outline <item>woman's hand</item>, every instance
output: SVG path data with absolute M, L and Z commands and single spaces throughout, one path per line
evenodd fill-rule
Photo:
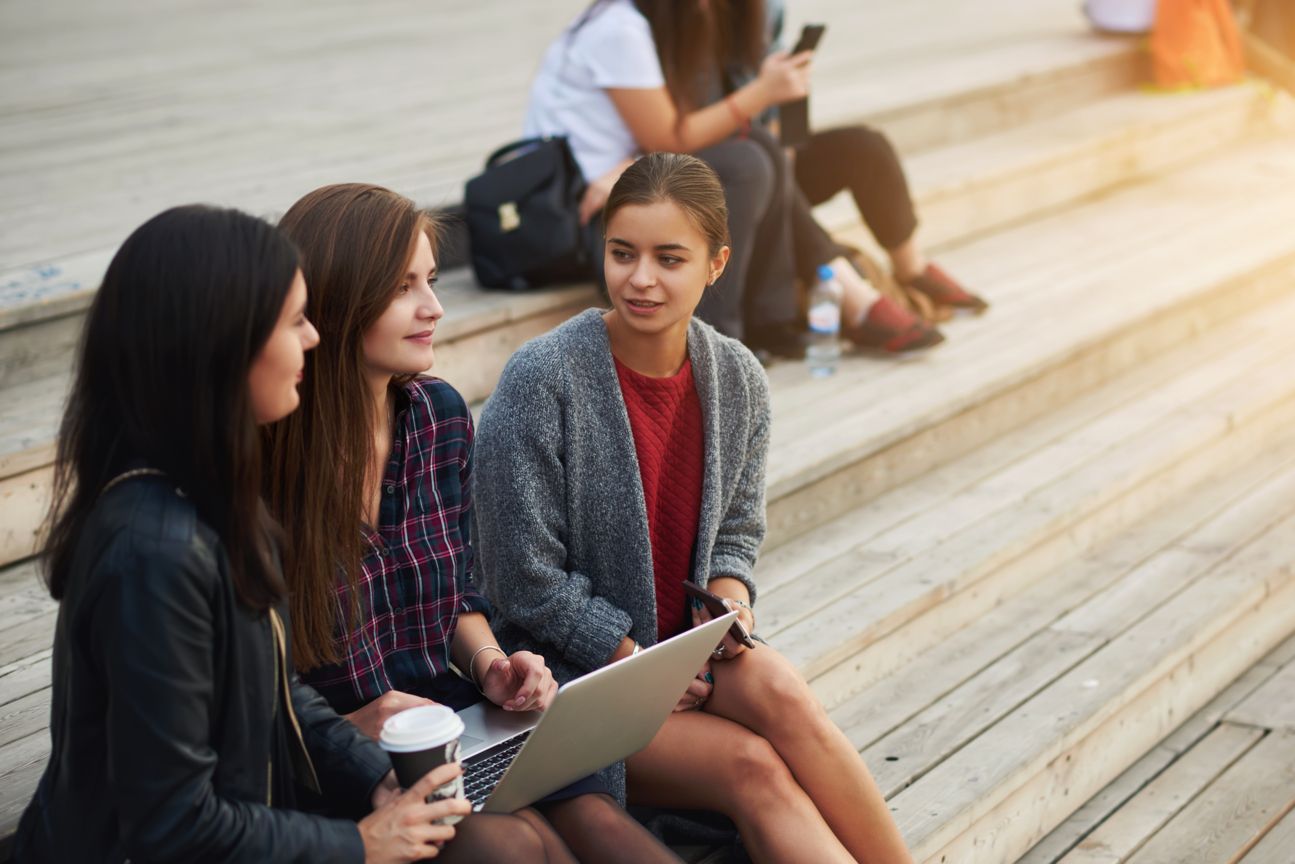
M 557 685 L 543 658 L 529 651 L 519 651 L 507 657 L 497 656 L 477 678 L 485 696 L 492 702 L 505 710 L 513 711 L 544 710 L 550 705 L 557 690 Z
M 628 166 L 632 164 L 632 160 L 625 160 L 610 171 L 591 182 L 587 187 L 582 197 L 578 210 L 579 220 L 582 225 L 587 225 L 596 213 L 603 209 L 615 184 Z
M 813 52 L 807 51 L 792 55 L 782 51 L 768 55 L 762 63 L 756 83 L 766 104 L 770 106 L 777 105 L 807 97 L 809 93 L 809 81 L 812 65 Z
M 467 816 L 471 810 L 470 802 L 459 798 L 444 799 L 428 804 L 425 799 L 437 788 L 462 773 L 459 763 L 449 763 L 432 770 L 406 791 L 389 798 L 385 804 L 357 823 L 364 846 L 366 864 L 398 864 L 436 857 L 442 845 L 454 837 L 454 826 L 437 824 L 437 820 L 452 816 Z
M 376 811 L 398 796 L 401 791 L 394 769 L 386 774 L 375 788 L 371 797 L 372 807 Z
M 701 709 L 713 690 L 714 679 L 710 670 L 710 665 L 708 661 L 689 684 L 687 689 L 674 708 L 672 712 L 680 712 Z
M 359 728 L 362 733 L 375 740 L 379 738 L 384 722 L 391 716 L 409 708 L 438 704 L 431 700 L 411 694 L 391 690 L 356 711 L 343 716 Z
M 747 595 L 746 586 L 739 581 L 730 577 L 719 577 L 708 584 L 707 589 L 722 597 L 726 609 L 738 612 L 737 621 L 748 635 L 754 631 L 755 622 L 754 615 L 749 606 L 736 603 L 730 593 Z M 731 659 L 750 649 L 736 639 L 726 631 L 721 643 L 712 654 L 712 660 L 722 661 Z M 700 601 L 690 600 L 694 628 L 714 618 Z

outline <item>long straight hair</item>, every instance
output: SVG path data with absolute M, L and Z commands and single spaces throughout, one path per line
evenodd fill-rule
M 113 258 L 88 313 L 77 356 L 75 375 L 59 432 L 54 487 L 44 549 L 47 583 L 54 598 L 64 598 L 76 547 L 102 488 L 123 469 L 138 464 L 162 471 L 192 502 L 201 518 L 219 535 L 225 548 L 236 593 L 248 608 L 263 610 L 283 596 L 284 586 L 274 558 L 275 527 L 260 498 L 260 440 L 251 403 L 248 380 L 251 367 L 276 325 L 298 267 L 297 251 L 279 231 L 264 221 L 235 210 L 193 205 L 166 210 L 134 231 Z
M 764 3 L 760 0 L 710 0 L 706 4 L 677 0 L 635 0 L 635 5 L 649 22 L 667 87 L 681 114 L 704 107 L 727 69 L 758 69 L 763 59 L 767 37 Z
M 358 609 L 357 581 L 363 554 L 361 529 L 365 483 L 374 452 L 374 399 L 365 374 L 363 337 L 393 299 L 415 250 L 419 233 L 426 234 L 435 251 L 439 228 L 435 219 L 402 196 L 380 186 L 353 183 L 325 186 L 310 193 L 291 206 L 279 224 L 301 250 L 303 271 L 310 289 L 306 313 L 322 336 L 319 347 L 307 355 L 300 410 L 267 428 L 266 499 L 285 530 L 284 569 L 290 589 L 295 663 L 303 671 L 340 660 L 334 634 L 347 630 Z M 352 601 L 348 609 L 338 603 L 339 575 L 346 580 Z

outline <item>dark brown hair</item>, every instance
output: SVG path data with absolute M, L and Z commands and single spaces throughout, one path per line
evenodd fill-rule
M 75 377 L 59 432 L 54 489 L 44 548 L 47 583 L 56 600 L 64 597 L 77 544 L 99 494 L 112 478 L 128 468 L 142 465 L 162 472 L 193 504 L 201 519 L 217 533 L 224 546 L 236 595 L 247 607 L 262 611 L 284 595 L 283 581 L 274 558 L 275 526 L 260 498 L 261 443 L 251 403 L 248 378 L 252 365 L 277 324 L 297 270 L 298 256 L 291 243 L 272 225 L 239 211 L 194 205 L 168 209 L 133 231 L 113 258 L 88 313 L 77 356 Z
M 628 205 L 648 205 L 666 201 L 674 202 L 687 214 L 706 239 L 712 257 L 729 242 L 726 199 L 719 178 L 707 163 L 691 155 L 668 153 L 652 153 L 637 160 L 622 174 L 610 193 L 603 212 L 603 225 L 609 225 L 617 211 Z
M 317 189 L 296 202 L 281 219 L 280 226 L 301 250 L 303 270 L 309 290 L 307 314 L 320 333 L 320 346 L 308 354 L 299 410 L 267 430 L 266 499 L 285 530 L 284 568 L 290 590 L 296 667 L 305 671 L 340 659 L 333 639 L 340 626 L 349 630 L 349 621 L 338 622 L 338 578 L 345 578 L 352 589 L 351 616 L 358 612 L 355 588 L 363 554 L 361 528 L 365 485 L 373 454 L 373 395 L 364 376 L 363 336 L 385 310 L 398 289 L 422 232 L 436 248 L 438 222 L 408 199 L 382 187 L 366 184 L 337 184 Z
M 765 9 L 762 0 L 710 0 L 705 4 L 680 0 L 635 0 L 635 5 L 649 22 L 668 91 L 678 107 L 680 114 L 701 108 L 716 94 L 715 84 L 723 84 L 722 73 L 729 69 L 759 70 L 764 55 L 766 39 Z

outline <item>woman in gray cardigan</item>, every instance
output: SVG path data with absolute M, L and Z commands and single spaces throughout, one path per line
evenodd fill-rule
M 704 610 L 682 605 L 682 582 L 689 578 L 726 599 L 748 629 L 754 629 L 752 570 L 764 532 L 765 461 L 771 424 L 765 374 L 749 351 L 691 316 L 704 291 L 722 272 L 729 256 L 723 192 L 712 170 L 694 157 L 654 153 L 631 166 L 617 183 L 606 205 L 606 276 L 612 309 L 587 311 L 516 352 L 481 418 L 477 441 L 476 512 L 481 586 L 499 611 L 498 636 L 542 655 L 562 682 L 625 657 L 707 616 Z M 768 644 L 749 649 L 726 637 L 651 743 L 625 763 L 628 800 L 646 806 L 722 811 L 735 822 L 755 861 L 910 861 L 902 839 L 866 766 L 791 664 Z

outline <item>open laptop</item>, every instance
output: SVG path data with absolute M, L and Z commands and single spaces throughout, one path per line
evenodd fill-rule
M 458 712 L 466 727 L 460 741 L 466 793 L 475 810 L 509 814 L 571 783 L 646 748 L 715 647 L 719 644 L 737 613 L 730 613 L 561 686 L 547 712 L 507 712 L 485 701 Z

